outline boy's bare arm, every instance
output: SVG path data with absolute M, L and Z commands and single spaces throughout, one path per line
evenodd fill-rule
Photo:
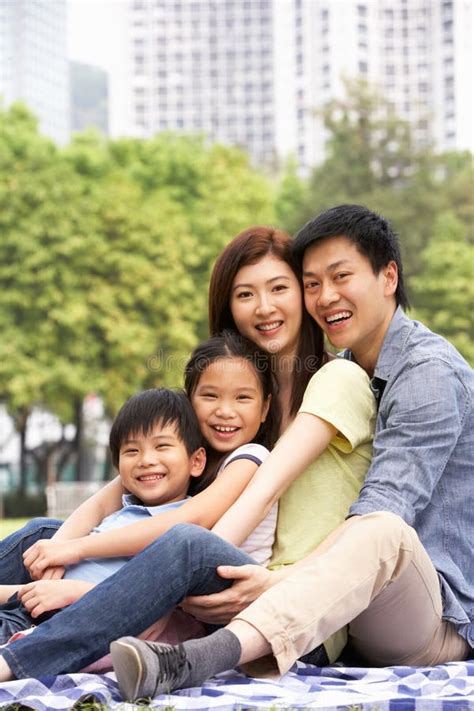
M 120 508 L 124 491 L 120 477 L 116 477 L 84 502 L 71 514 L 54 535 L 52 539 L 56 542 L 74 539 L 87 535 L 106 517 Z M 24 563 L 33 579 L 60 579 L 64 574 L 64 567 L 60 565 L 52 565 L 43 568 L 40 572 L 36 572 L 29 568 L 28 557 L 24 558 Z
M 40 541 L 33 545 L 24 555 L 25 564 L 35 577 L 40 577 L 44 569 L 54 566 L 76 563 L 85 558 L 98 557 L 131 556 L 135 555 L 174 525 L 181 523 L 192 523 L 208 528 L 212 528 L 225 511 L 229 508 L 243 491 L 256 470 L 256 464 L 249 460 L 240 460 L 229 465 L 209 487 L 184 503 L 181 507 L 113 531 L 100 533 L 68 541 Z
M 25 607 L 28 611 L 32 618 L 36 618 L 45 612 L 61 609 L 77 601 L 86 593 L 94 587 L 93 583 L 77 580 L 38 580 L 20 587 L 18 596 Z
M 0 585 L 0 604 L 6 603 L 13 594 L 18 591 L 21 586 L 20 584 L 16 585 Z

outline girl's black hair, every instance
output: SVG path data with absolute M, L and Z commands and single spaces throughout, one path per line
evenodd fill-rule
M 275 384 L 271 366 L 271 356 L 257 348 L 252 342 L 235 331 L 226 330 L 221 333 L 210 338 L 196 347 L 191 356 L 185 368 L 184 376 L 186 393 L 190 399 L 197 388 L 200 378 L 209 365 L 222 358 L 241 358 L 247 360 L 252 364 L 261 386 L 264 399 L 272 396 L 269 411 L 265 421 L 261 424 L 254 441 L 270 449 L 274 446 L 279 434 L 281 415 L 277 398 L 273 397 L 275 389 Z M 226 454 L 202 476 L 194 480 L 192 484 L 192 494 L 197 493 L 205 488 L 213 481 Z M 209 453 L 209 446 L 205 447 Z
M 122 444 L 133 435 L 140 434 L 147 435 L 159 422 L 163 427 L 169 424 L 174 425 L 180 439 L 184 445 L 189 456 L 203 445 L 203 440 L 195 413 L 187 396 L 183 390 L 174 390 L 166 388 L 154 388 L 136 394 L 126 401 L 115 418 L 110 432 L 109 443 L 113 463 L 118 469 L 120 450 Z

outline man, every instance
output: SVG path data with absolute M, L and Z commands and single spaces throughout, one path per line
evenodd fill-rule
M 203 673 L 207 675 L 273 653 L 281 673 L 287 672 L 296 659 L 321 644 L 332 633 L 347 623 L 353 648 L 370 664 L 429 665 L 466 658 L 474 645 L 474 509 L 471 492 L 474 455 L 473 371 L 448 342 L 402 312 L 407 303 L 398 241 L 385 219 L 359 205 L 342 205 L 326 211 L 304 226 L 295 239 L 294 250 L 302 268 L 306 308 L 333 344 L 368 372 L 378 405 L 373 461 L 359 496 L 351 508 L 347 520 L 327 538 L 322 547 L 297 564 L 273 573 L 249 566 L 223 569 L 224 577 L 238 579 L 230 590 L 191 602 L 187 608 L 208 621 L 221 621 L 229 611 L 241 610 L 226 629 L 192 644 L 202 645 Z M 155 692 L 200 683 L 198 645 L 188 657 L 184 648 L 146 647 L 127 638 L 112 645 L 121 688 L 141 693 L 149 687 Z

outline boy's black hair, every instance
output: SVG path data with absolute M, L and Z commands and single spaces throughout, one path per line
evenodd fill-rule
M 397 304 L 404 308 L 409 308 L 409 300 L 405 289 L 402 263 L 399 242 L 395 232 L 387 220 L 364 206 L 353 204 L 343 204 L 331 208 L 323 212 L 304 225 L 295 237 L 293 244 L 293 253 L 301 266 L 303 259 L 304 253 L 308 247 L 318 241 L 337 236 L 345 236 L 354 243 L 360 253 L 368 259 L 375 275 L 379 274 L 380 270 L 392 260 L 397 264 L 398 272 L 398 283 L 395 295 Z
M 120 449 L 123 443 L 132 435 L 141 433 L 146 436 L 157 423 L 163 426 L 171 424 L 175 426 L 178 436 L 183 443 L 189 456 L 203 445 L 203 441 L 196 416 L 186 393 L 182 390 L 175 390 L 164 388 L 155 388 L 138 393 L 125 402 L 114 420 L 110 433 L 109 444 L 113 463 L 118 469 Z

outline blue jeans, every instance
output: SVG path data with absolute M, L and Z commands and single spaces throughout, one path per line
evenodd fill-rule
M 45 518 L 37 518 L 30 521 L 22 528 L 0 541 L 0 584 L 24 584 L 32 581 L 23 563 L 22 554 L 34 543 L 40 539 L 51 538 L 61 525 L 62 521 Z M 14 598 L 7 603 L 0 606 L 0 644 L 5 643 L 14 633 L 27 628 L 36 623 L 27 612 Z
M 23 563 L 22 554 L 39 539 L 51 538 L 63 522 L 55 519 L 41 518 L 35 518 L 30 521 L 22 528 L 0 541 L 0 584 L 24 584 L 30 582 L 31 579 Z
M 191 524 L 181 524 L 174 527 L 73 605 L 59 612 L 38 627 L 33 634 L 13 643 L 3 650 L 2 654 L 16 678 L 23 678 L 76 672 L 106 654 L 111 641 L 124 635 L 137 635 L 177 605 L 188 595 L 203 595 L 221 591 L 231 585 L 232 581 L 221 579 L 215 570 L 218 565 L 242 565 L 255 562 L 249 556 L 205 529 Z

